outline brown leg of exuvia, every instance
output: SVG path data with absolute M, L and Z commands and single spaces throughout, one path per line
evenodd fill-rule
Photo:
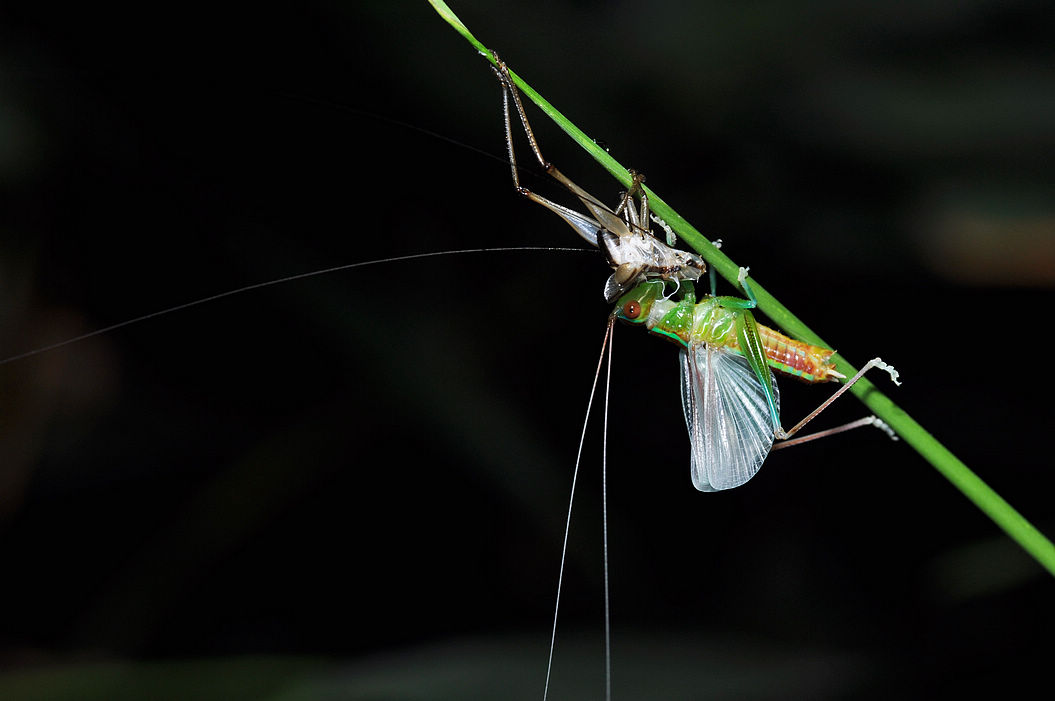
M 600 226 L 619 236 L 625 236 L 631 234 L 629 226 L 606 206 L 573 182 L 543 157 L 536 138 L 529 122 L 517 89 L 510 76 L 507 66 L 495 55 L 498 67 L 494 69 L 502 85 L 503 91 L 503 113 L 506 132 L 507 147 L 514 186 L 519 193 L 548 208 L 560 207 L 549 200 L 531 191 L 520 183 L 513 140 L 512 118 L 510 104 L 512 100 L 532 150 L 539 163 L 547 173 L 580 199 Z

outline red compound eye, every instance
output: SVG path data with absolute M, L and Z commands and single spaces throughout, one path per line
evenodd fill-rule
M 627 301 L 623 307 L 623 314 L 625 318 L 632 320 L 637 319 L 641 313 L 641 305 L 636 301 Z

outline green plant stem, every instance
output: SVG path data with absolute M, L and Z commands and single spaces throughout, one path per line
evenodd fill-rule
M 866 379 L 862 379 L 850 389 L 875 415 L 887 423 L 899 437 L 911 446 L 1048 571 L 1055 576 L 1055 545 L 920 425 Z M 650 189 L 646 187 L 652 211 L 660 217 L 729 282 L 736 285 L 739 267 Z M 624 186 L 629 187 L 632 181 L 628 171 L 511 70 L 510 76 L 523 93 Z M 751 284 L 761 310 L 790 335 L 814 344 L 832 348 L 760 285 L 752 275 Z M 480 54 L 495 64 L 494 53 L 480 43 L 442 0 L 428 0 L 438 13 L 472 44 Z M 850 376 L 858 371 L 840 355 L 834 356 L 840 370 Z

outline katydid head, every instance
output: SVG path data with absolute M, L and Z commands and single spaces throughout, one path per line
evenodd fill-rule
M 651 280 L 636 285 L 621 296 L 617 301 L 612 313 L 613 317 L 632 323 L 639 324 L 648 319 L 652 307 L 656 301 L 665 297 L 664 293 L 665 283 L 658 280 Z

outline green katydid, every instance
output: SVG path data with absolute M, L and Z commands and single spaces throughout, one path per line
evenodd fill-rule
M 770 368 L 811 383 L 846 379 L 830 361 L 833 351 L 797 341 L 755 322 L 751 309 L 758 305 L 747 281 L 747 269 L 740 268 L 739 283 L 747 299 L 715 295 L 715 277 L 711 270 L 711 293 L 697 304 L 693 284 L 705 270 L 705 262 L 696 255 L 672 248 L 675 238 L 670 226 L 650 213 L 642 175 L 632 172 L 632 186 L 611 210 L 564 175 L 543 156 L 516 87 L 505 64 L 495 55 L 495 72 L 501 82 L 506 140 L 515 190 L 557 214 L 582 238 L 599 247 L 614 270 L 604 289 L 607 301 L 619 300 L 609 318 L 587 411 L 588 418 L 606 351 L 610 375 L 612 330 L 616 319 L 644 325 L 652 332 L 681 344 L 681 380 L 683 407 L 691 445 L 691 475 L 694 486 L 701 491 L 718 491 L 742 485 L 755 475 L 778 438 L 780 448 L 866 425 L 879 427 L 896 439 L 892 431 L 874 415 L 822 432 L 788 440 L 874 366 L 888 371 L 897 383 L 897 372 L 876 357 L 813 412 L 786 432 L 780 424 L 778 388 Z M 522 186 L 518 177 L 510 106 L 513 102 L 534 156 L 543 170 L 576 196 L 591 214 L 585 215 L 543 197 Z M 582 436 L 571 487 L 543 698 L 547 699 L 552 670 L 568 536 L 582 447 Z M 611 697 L 611 642 L 608 583 L 606 465 L 602 469 L 602 513 L 605 557 L 604 565 L 606 699 Z M 653 234 L 651 221 L 664 228 L 666 243 Z
M 643 178 L 638 176 L 633 187 L 621 197 L 620 203 L 613 209 L 608 209 L 566 179 L 562 180 L 587 206 L 596 219 L 579 215 L 571 210 L 564 210 L 564 219 L 582 234 L 592 226 L 596 239 L 590 242 L 601 247 L 618 275 L 623 265 L 623 273 L 605 289 L 620 291 L 638 282 L 664 288 L 664 281 L 680 285 L 682 304 L 686 301 L 691 282 L 699 278 L 705 266 L 695 255 L 668 247 L 647 228 L 652 221 L 667 230 L 666 224 L 650 215 L 646 196 L 639 186 Z M 326 272 L 384 262 L 404 261 L 419 256 L 406 256 L 349 265 L 248 286 L 142 316 L 4 360 L 8 362 L 165 314 L 246 291 Z M 561 215 L 560 205 L 541 202 Z M 456 251 L 424 255 L 446 255 L 468 251 Z M 542 198 L 531 197 L 537 202 Z
M 872 367 L 886 369 L 897 382 L 897 372 L 876 357 L 815 411 L 787 432 L 782 428 L 779 415 L 779 392 L 768 366 L 810 383 L 847 379 L 830 362 L 833 351 L 800 342 L 756 323 L 751 311 L 757 303 L 746 280 L 746 269 L 741 269 L 739 284 L 748 298 L 716 297 L 712 270 L 710 295 L 696 305 L 692 284 L 705 270 L 704 261 L 694 254 L 672 248 L 675 237 L 669 226 L 649 212 L 648 198 L 641 185 L 644 176 L 632 171 L 633 183 L 613 211 L 569 179 L 543 156 L 517 90 L 505 63 L 495 54 L 496 72 L 503 91 L 503 116 L 514 187 L 519 193 L 556 213 L 583 238 L 601 249 L 614 271 L 604 288 L 607 301 L 620 298 L 612 317 L 645 325 L 653 332 L 682 344 L 682 388 L 684 411 L 692 445 L 692 474 L 694 486 L 705 492 L 740 486 L 755 474 L 776 440 L 786 441 L 835 399 Z M 512 101 L 533 154 L 542 168 L 577 197 L 590 212 L 588 216 L 549 200 L 521 186 L 517 170 L 510 105 Z M 864 425 L 877 425 L 893 437 L 893 432 L 873 416 L 831 430 L 796 439 L 794 444 Z M 652 232 L 650 222 L 658 223 L 666 232 L 666 244 Z M 665 291 L 669 283 L 676 287 L 668 296 Z
M 611 318 L 646 326 L 651 333 L 667 338 L 681 346 L 681 384 L 684 414 L 691 441 L 691 473 L 694 486 L 701 491 L 715 491 L 740 486 L 754 476 L 777 439 L 780 448 L 866 425 L 875 425 L 897 439 L 885 424 L 873 416 L 793 440 L 788 440 L 872 368 L 884 369 L 897 384 L 898 372 L 878 358 L 873 359 L 808 416 L 787 431 L 782 428 L 779 412 L 779 391 L 771 369 L 810 383 L 845 380 L 829 360 L 834 351 L 795 340 L 756 322 L 751 311 L 757 304 L 747 280 L 747 270 L 741 267 L 739 281 L 747 299 L 709 294 L 697 303 L 691 283 L 683 282 L 676 293 L 678 301 L 672 300 L 663 281 L 644 281 L 620 297 Z

